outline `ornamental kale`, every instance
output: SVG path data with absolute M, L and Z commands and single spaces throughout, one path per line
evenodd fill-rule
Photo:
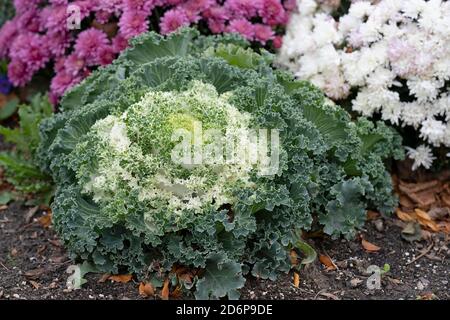
M 164 37 L 151 32 L 137 37 L 132 44 L 113 64 L 95 72 L 63 97 L 61 104 L 62 112 L 43 122 L 41 128 L 40 162 L 43 170 L 51 173 L 58 186 L 52 209 L 55 228 L 75 259 L 92 262 L 99 271 L 115 273 L 122 271 L 135 272 L 140 278 L 169 272 L 174 264 L 205 270 L 196 280 L 196 298 L 237 297 L 247 272 L 262 278 L 275 279 L 278 272 L 289 271 L 290 265 L 287 248 L 298 242 L 297 231 L 321 224 L 329 235 L 352 237 L 364 221 L 366 208 L 388 212 L 395 206 L 389 174 L 385 170 L 383 159 L 392 156 L 401 157 L 400 138 L 382 123 L 374 124 L 362 118 L 354 124 L 346 112 L 327 101 L 319 90 L 306 82 L 293 80 L 291 74 L 271 69 L 272 56 L 265 51 L 254 53 L 246 41 L 234 36 L 204 37 L 189 28 Z M 278 166 L 274 174 L 261 174 L 258 163 L 216 160 L 207 162 L 208 146 L 221 146 L 220 142 L 237 140 L 239 145 L 255 146 L 244 134 L 251 129 L 271 129 L 271 137 L 279 135 Z M 194 143 L 201 123 L 206 143 L 203 151 L 204 161 L 176 162 L 180 145 L 179 137 Z M 217 136 L 207 136 L 206 132 L 216 132 Z

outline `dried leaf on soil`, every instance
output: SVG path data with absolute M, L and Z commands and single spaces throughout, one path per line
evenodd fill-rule
M 35 280 L 39 278 L 43 273 L 44 275 L 45 269 L 41 268 L 39 268 L 37 269 L 31 270 L 24 273 L 24 276 L 27 278 L 31 280 Z
M 424 211 L 419 209 L 415 209 L 415 211 L 417 218 L 418 222 L 422 225 L 428 228 L 432 231 L 435 232 L 439 232 L 439 228 L 436 223 L 436 222 L 432 220 L 432 219 L 428 214 L 428 213 Z
M 40 287 L 39 283 L 35 282 L 37 281 L 29 280 L 30 284 L 36 289 L 39 289 Z
M 298 263 L 298 254 L 294 251 L 296 250 L 290 250 L 290 260 L 292 265 L 297 265 Z
M 43 216 L 38 219 L 39 223 L 45 228 L 48 228 L 51 224 L 52 220 L 52 216 L 51 213 L 49 213 Z
M 98 283 L 103 283 L 107 281 L 111 275 L 107 273 L 105 274 L 103 274 L 98 281 Z
M 403 229 L 401 233 L 402 238 L 410 242 L 417 241 L 422 239 L 422 231 L 419 224 L 415 222 L 409 222 Z
M 125 283 L 127 283 L 131 281 L 132 277 L 131 273 L 126 275 L 112 275 L 108 277 L 108 280 L 110 280 L 114 282 Z
M 26 224 L 30 223 L 33 217 L 37 212 L 39 208 L 39 206 L 35 206 L 35 207 L 30 208 L 26 214 L 25 215 L 24 219 Z
M 296 272 L 294 272 L 293 281 L 295 287 L 298 288 L 300 283 L 300 278 L 298 273 Z
M 173 299 L 178 299 L 182 297 L 182 288 L 180 285 L 176 287 L 170 295 L 170 297 L 175 298 Z
M 363 238 L 362 237 L 361 243 L 364 249 L 369 252 L 376 252 L 380 250 L 381 248 L 378 246 L 368 241 Z
M 10 253 L 12 257 L 14 257 L 18 255 L 18 250 L 16 248 L 12 248 Z
M 319 259 L 322 264 L 326 267 L 326 271 L 330 271 L 338 269 L 332 260 L 328 255 L 320 254 Z
M 367 213 L 367 220 L 374 220 L 380 217 L 380 213 L 370 210 L 368 210 Z
M 141 282 L 139 286 L 139 295 L 140 295 L 144 297 L 153 297 L 154 295 L 154 289 L 151 283 L 145 283 Z
M 164 282 L 163 289 L 162 287 L 161 294 L 161 299 L 166 300 L 168 300 L 169 296 L 169 279 L 166 279 Z
M 411 222 L 416 221 L 416 215 L 414 212 L 408 213 L 409 212 L 405 212 L 399 209 L 397 209 L 396 212 L 398 218 L 403 221 L 407 222 Z

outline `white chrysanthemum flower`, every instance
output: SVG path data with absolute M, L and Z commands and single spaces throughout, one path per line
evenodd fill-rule
M 436 158 L 433 156 L 432 151 L 430 147 L 423 145 L 421 145 L 415 149 L 408 147 L 406 147 L 407 152 L 407 156 L 414 161 L 412 168 L 413 171 L 417 169 L 421 166 L 422 166 L 427 169 L 429 169 Z
M 309 15 L 314 13 L 317 7 L 317 2 L 313 0 L 297 0 L 297 6 L 298 10 L 301 15 Z
M 427 140 L 432 144 L 435 146 L 439 146 L 439 145 L 443 140 L 445 133 L 446 129 L 446 125 L 440 121 L 431 118 L 422 122 L 422 126 L 420 130 L 420 137 Z
M 441 87 L 442 87 L 443 83 L 439 81 L 428 80 L 428 79 L 424 80 L 415 78 L 416 79 L 411 79 L 407 81 L 407 85 L 410 91 L 417 99 L 419 103 L 427 101 L 433 101 L 437 96 Z
M 309 0 L 300 0 L 300 4 L 304 2 L 305 12 L 292 15 L 277 62 L 291 70 L 297 77 L 309 80 L 322 89 L 328 97 L 337 100 L 345 99 L 350 92 L 356 92 L 356 97 L 352 102 L 352 109 L 367 117 L 380 112 L 381 118 L 402 126 L 411 126 L 418 131 L 417 135 L 434 146 L 449 145 L 448 131 L 442 129 L 450 124 L 450 102 L 446 85 L 450 78 L 450 1 L 432 0 L 378 0 L 352 1 L 348 13 L 340 17 L 332 18 L 329 10 L 322 7 L 323 1 L 316 1 L 317 7 Z

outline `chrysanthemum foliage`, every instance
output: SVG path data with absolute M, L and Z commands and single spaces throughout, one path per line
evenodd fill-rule
M 249 43 L 233 37 L 201 37 L 194 30 L 187 29 L 164 38 L 151 32 L 135 39 L 132 46 L 111 65 L 96 72 L 64 96 L 61 105 L 62 112 L 42 124 L 41 160 L 43 169 L 52 173 L 58 187 L 53 207 L 55 228 L 74 257 L 94 264 L 102 272 L 134 272 L 140 277 L 155 277 L 169 271 L 174 264 L 203 269 L 195 282 L 197 298 L 238 297 L 237 289 L 245 285 L 243 275 L 250 273 L 258 277 L 274 279 L 278 273 L 289 270 L 288 248 L 298 240 L 295 231 L 323 225 L 325 232 L 335 237 L 342 235 L 351 237 L 364 222 L 366 207 L 388 212 L 395 206 L 390 180 L 382 161 L 385 157 L 398 156 L 400 142 L 397 135 L 381 123 L 375 125 L 363 119 L 353 124 L 345 111 L 329 104 L 319 90 L 305 82 L 294 81 L 288 73 L 273 70 L 270 66 L 272 56 L 264 52 L 257 54 L 247 48 Z M 174 131 L 193 132 L 198 121 L 204 130 L 213 129 L 228 137 L 238 137 L 242 129 L 278 129 L 280 143 L 278 171 L 272 175 L 260 175 L 257 166 L 238 162 L 178 164 L 173 161 L 173 151 L 177 144 L 173 137 Z

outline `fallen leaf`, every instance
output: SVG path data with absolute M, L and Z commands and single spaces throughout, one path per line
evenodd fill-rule
M 0 205 L 0 211 L 2 211 L 8 209 L 8 205 Z
M 394 278 L 388 277 L 386 278 L 392 283 L 396 285 L 398 285 L 402 283 L 402 280 Z
M 350 280 L 350 283 L 352 287 L 356 287 L 363 282 L 363 280 L 358 278 L 354 278 Z
M 18 255 L 18 250 L 16 248 L 12 248 L 11 250 L 11 254 L 10 252 L 11 256 L 13 256 L 14 257 Z
M 103 283 L 107 281 L 111 275 L 107 273 L 105 274 L 104 274 L 99 278 L 98 283 Z
M 108 277 L 108 280 L 110 280 L 114 282 L 125 283 L 131 282 L 132 276 L 131 274 L 127 274 L 125 275 L 112 275 Z
M 35 282 L 37 281 L 29 280 L 30 284 L 36 289 L 39 289 L 40 287 L 39 283 Z
M 26 224 L 29 224 L 31 221 L 34 215 L 35 215 L 39 208 L 39 206 L 35 206 L 35 207 L 30 208 L 26 214 L 25 213 L 24 219 Z
M 182 288 L 180 285 L 176 287 L 170 295 L 170 297 L 175 298 L 173 299 L 177 299 L 181 298 L 182 294 Z
M 419 224 L 415 222 L 409 222 L 403 229 L 401 233 L 402 238 L 407 241 L 411 242 L 421 240 L 422 238 L 422 231 Z
M 192 283 L 193 275 L 189 272 L 184 272 L 186 273 L 178 274 L 178 278 L 179 280 L 184 282 L 185 283 L 190 284 Z
M 49 242 L 53 245 L 57 247 L 62 247 L 62 245 L 60 241 L 58 240 L 53 240 L 49 239 L 48 242 Z
M 429 292 L 427 293 L 426 293 L 417 297 L 417 300 L 435 300 L 439 298 L 434 294 L 435 293 Z
M 50 258 L 49 261 L 56 264 L 60 264 L 64 262 L 69 259 L 67 257 L 63 255 L 64 256 L 60 256 L 52 257 Z
M 31 270 L 24 273 L 24 276 L 27 278 L 31 280 L 35 280 L 39 278 L 43 273 L 44 275 L 45 269 L 41 268 L 39 268 L 37 269 Z
M 414 213 L 409 213 L 402 211 L 399 209 L 397 209 L 396 212 L 398 218 L 403 221 L 408 222 L 412 222 L 416 220 L 416 214 Z
M 368 210 L 367 213 L 367 220 L 374 220 L 380 217 L 380 213 L 370 210 Z
M 330 271 L 338 269 L 332 260 L 328 255 L 320 254 L 319 259 L 322 264 L 326 267 L 326 271 Z
M 145 283 L 141 282 L 139 286 L 139 295 L 140 295 L 144 297 L 153 297 L 154 295 L 154 289 L 151 283 Z
M 296 272 L 294 272 L 293 281 L 295 287 L 298 288 L 300 283 L 300 278 L 298 273 Z
M 331 293 L 325 292 L 320 292 L 319 295 L 321 295 L 325 297 L 329 298 L 333 300 L 340 300 L 339 297 L 338 297 L 335 295 Z
M 399 200 L 400 204 L 403 208 L 412 209 L 413 209 L 415 205 L 413 201 L 407 196 L 402 194 L 402 195 L 399 196 Z
M 161 299 L 164 300 L 168 300 L 169 296 L 169 279 L 166 279 L 164 282 L 163 289 L 162 287 L 161 294 Z
M 376 252 L 380 250 L 381 249 L 380 247 L 376 245 L 371 243 L 363 238 L 362 237 L 361 243 L 364 249 L 369 252 Z
M 38 219 L 39 223 L 45 228 L 48 228 L 51 224 L 52 220 L 52 216 L 50 213 L 43 216 Z
M 415 214 L 416 212 L 417 219 L 420 219 L 428 221 L 432 221 L 432 219 L 428 214 L 428 213 L 420 209 L 415 209 Z
M 439 232 L 440 230 L 435 221 L 433 221 L 431 217 L 428 214 L 428 213 L 420 209 L 415 209 L 415 214 L 416 212 L 418 222 L 422 225 L 428 228 L 432 231 L 435 232 Z
M 298 263 L 298 254 L 294 251 L 296 250 L 290 250 L 290 257 L 291 265 L 297 265 Z

